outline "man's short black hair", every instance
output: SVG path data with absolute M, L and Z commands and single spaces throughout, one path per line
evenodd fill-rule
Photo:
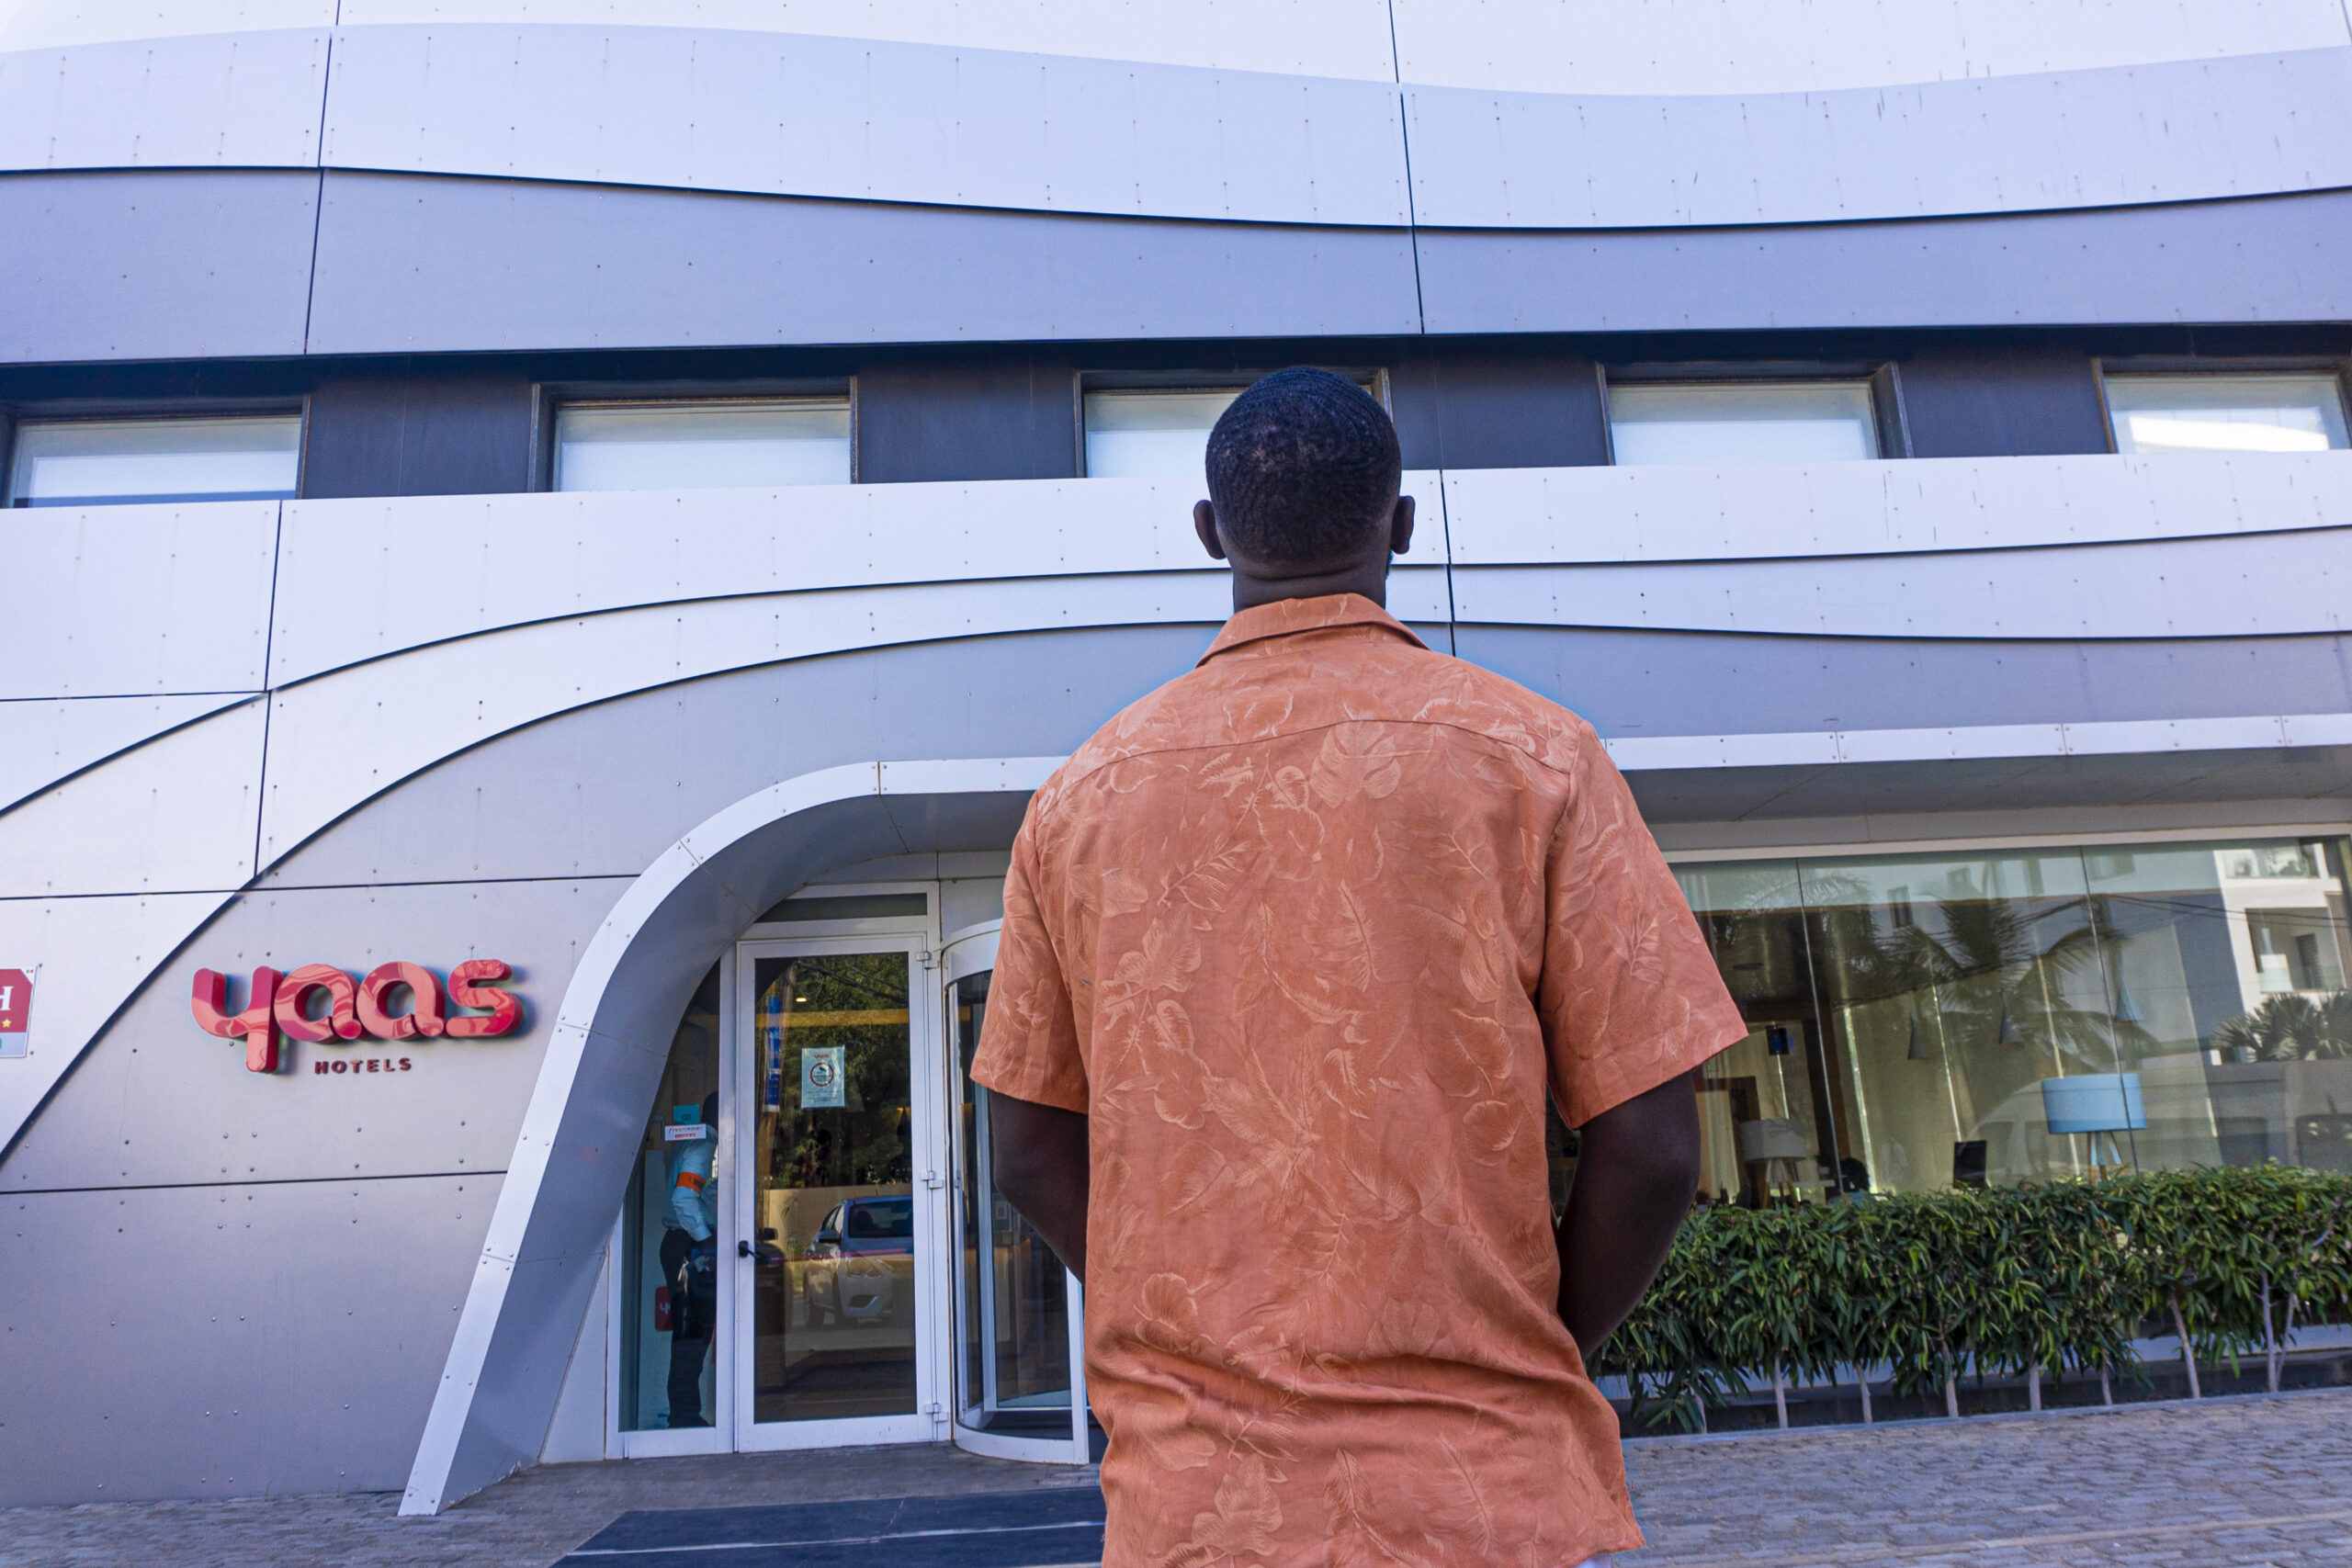
M 1267 376 L 1243 391 L 1222 415 L 1209 435 L 1205 476 L 1221 532 L 1228 544 L 1266 565 L 1308 565 L 1338 560 L 1362 549 L 1369 535 L 1387 530 L 1400 483 L 1401 461 L 1395 428 L 1384 408 L 1362 388 L 1326 370 L 1294 367 Z

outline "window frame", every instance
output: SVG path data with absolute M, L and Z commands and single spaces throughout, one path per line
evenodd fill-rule
M 860 401 L 857 377 L 649 380 L 573 380 L 536 382 L 533 387 L 531 492 L 555 492 L 558 415 L 564 408 L 679 403 L 699 404 L 767 402 L 793 400 L 846 400 L 850 416 L 850 483 L 860 483 Z
M 1889 359 L 1848 361 L 1676 361 L 1595 362 L 1594 371 L 1600 397 L 1602 434 L 1610 467 L 1620 466 L 1615 446 L 1611 392 L 1613 386 L 1749 386 L 1802 383 L 1862 384 L 1869 395 L 1879 460 L 1902 460 L 1914 457 L 1898 362 Z
M 2114 412 L 2109 391 L 2109 376 L 2217 377 L 2313 376 L 2333 378 L 2347 428 L 2352 426 L 2352 357 L 2323 355 L 2232 356 L 2227 358 L 2188 355 L 2123 355 L 2092 356 L 2093 374 L 2108 454 L 2121 455 L 2116 439 Z
M 1208 392 L 1230 389 L 1238 392 L 1275 371 L 1271 369 L 1170 370 L 1079 370 L 1073 372 L 1071 408 L 1075 473 L 1080 479 L 1091 477 L 1087 468 L 1086 399 L 1090 393 L 1119 391 Z M 1363 386 L 1394 419 L 1390 371 L 1386 366 L 1317 365 L 1311 367 L 1324 369 Z
M 0 403 L 0 513 L 34 509 L 17 507 L 14 488 L 17 437 L 25 424 L 155 423 L 181 420 L 290 417 L 300 420 L 291 501 L 304 498 L 307 479 L 309 446 L 313 432 L 310 393 L 260 398 L 77 399 L 29 400 Z M 196 504 L 192 502 L 129 502 L 98 504 Z

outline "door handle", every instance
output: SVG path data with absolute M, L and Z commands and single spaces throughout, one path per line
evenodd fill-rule
M 748 1240 L 738 1240 L 738 1254 L 739 1258 L 748 1258 L 753 1256 L 753 1247 Z

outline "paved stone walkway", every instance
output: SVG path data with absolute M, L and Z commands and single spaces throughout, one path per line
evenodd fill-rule
M 1621 1568 L 1796 1568 L 1803 1564 L 1976 1565 L 2123 1563 L 2141 1565 L 2278 1564 L 2352 1568 L 2352 1390 L 2059 1412 L 1707 1438 L 1652 1439 L 1627 1446 L 1634 1496 L 1652 1548 L 1619 1561 Z
M 2027 1563 L 2352 1568 L 2352 1390 L 2083 1411 L 1702 1438 L 1642 1439 L 1627 1448 L 1636 1506 L 1654 1544 L 1620 1568 L 1990 1568 Z M 1068 1486 L 1091 1472 L 997 1461 L 929 1447 L 544 1467 L 514 1477 L 434 1519 L 399 1519 L 395 1494 L 0 1510 L 0 1564 L 9 1568 L 545 1568 L 624 1510 Z

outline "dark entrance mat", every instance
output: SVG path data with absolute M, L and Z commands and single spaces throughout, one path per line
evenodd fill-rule
M 1102 1554 L 1103 1503 L 1100 1488 L 1092 1485 L 1007 1493 L 701 1509 L 635 1510 L 624 1514 L 561 1561 L 565 1568 L 847 1568 L 886 1561 L 893 1568 L 1020 1568 L 1098 1562 Z

